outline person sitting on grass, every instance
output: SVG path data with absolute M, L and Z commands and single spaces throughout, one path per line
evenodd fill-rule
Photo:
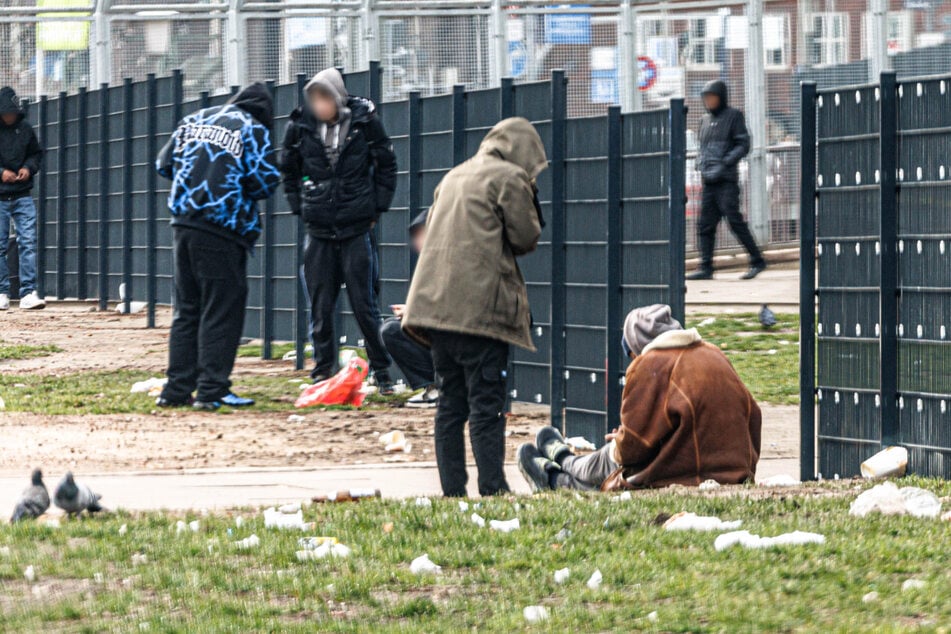
M 739 484 L 753 479 L 760 451 L 761 410 L 721 349 L 704 341 L 695 329 L 685 330 L 672 318 L 670 306 L 654 305 L 633 310 L 625 320 L 622 346 L 633 360 L 627 370 L 620 414 L 621 426 L 605 437 L 607 444 L 589 455 L 576 456 L 557 429 L 549 426 L 538 431 L 535 445 L 524 443 L 518 450 L 519 468 L 535 492 L 559 488 L 612 490 L 661 487 L 676 484 L 694 486 L 710 478 L 722 484 Z

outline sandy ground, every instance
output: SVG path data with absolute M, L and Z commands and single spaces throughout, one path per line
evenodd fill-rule
M 306 412 L 304 422 L 288 422 L 288 413 L 256 413 L 206 414 L 184 411 L 158 415 L 52 416 L 18 413 L 0 413 L 0 475 L 21 474 L 33 465 L 43 465 L 51 473 L 69 468 L 98 473 L 117 471 L 162 472 L 189 469 L 240 467 L 302 467 L 369 464 L 387 461 L 424 462 L 433 461 L 432 412 L 395 408 L 352 412 Z M 0 339 L 8 343 L 55 344 L 64 351 L 44 358 L 0 362 L 0 372 L 64 375 L 89 370 L 128 369 L 141 370 L 144 376 L 163 371 L 170 313 L 160 311 L 157 329 L 146 329 L 144 316 L 123 316 L 95 311 L 85 304 L 54 304 L 43 312 L 0 312 Z M 766 408 L 763 439 L 763 459 L 797 458 L 798 454 L 798 413 L 795 407 Z M 516 446 L 533 438 L 534 429 L 547 423 L 547 408 L 517 404 L 508 424 L 509 456 L 514 456 Z M 294 373 L 292 364 L 239 358 L 235 374 Z M 378 436 L 393 429 L 403 430 L 413 445 L 409 454 L 383 454 Z

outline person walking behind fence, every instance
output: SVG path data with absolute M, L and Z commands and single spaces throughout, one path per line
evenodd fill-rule
M 281 164 L 286 194 L 293 213 L 300 216 L 307 230 L 302 277 L 309 296 L 315 365 L 311 375 L 315 383 L 331 377 L 337 365 L 338 343 L 334 330 L 336 307 L 341 285 L 346 285 L 351 307 L 363 335 L 374 379 L 382 395 L 393 393 L 389 370 L 391 359 L 380 337 L 379 266 L 376 241 L 372 230 L 381 214 L 388 211 L 395 191 L 397 171 L 396 160 L 392 145 L 371 101 L 349 95 L 340 72 L 332 68 L 319 72 L 304 88 L 306 104 L 293 112 L 285 134 Z
M 0 91 L 0 168 L 2 172 L 0 179 L 0 310 L 7 310 L 10 306 L 10 273 L 7 260 L 7 252 L 10 241 L 9 231 L 12 220 L 16 231 L 19 271 L 19 308 L 24 309 L 43 309 L 46 304 L 44 299 L 40 298 L 36 289 L 37 272 L 36 239 L 37 212 L 31 196 L 33 178 L 40 168 L 43 151 L 31 125 L 25 119 L 25 115 L 15 91 L 9 87 L 2 87 Z
M 234 395 L 230 379 L 243 328 L 247 290 L 247 256 L 262 231 L 256 202 L 271 196 L 281 181 L 270 133 L 273 122 L 273 101 L 267 86 L 257 82 L 237 93 L 226 105 L 199 110 L 183 119 L 157 158 L 158 173 L 173 180 L 168 202 L 172 217 L 174 252 L 174 314 L 169 345 L 168 382 L 156 404 L 162 408 L 193 404 L 196 409 L 214 410 L 224 405 L 235 407 L 254 405 L 254 400 Z M 191 393 L 198 388 L 194 401 Z
M 391 307 L 395 316 L 385 319 L 381 327 L 381 336 L 387 350 L 406 378 L 412 390 L 420 392 L 406 401 L 405 406 L 409 408 L 434 408 L 438 403 L 439 393 L 435 383 L 435 375 L 431 351 L 410 338 L 402 331 L 402 318 L 406 305 L 395 305 Z M 425 239 L 428 211 L 423 211 L 414 218 L 409 227 L 411 247 L 417 254 L 421 252 Z
M 519 468 L 535 492 L 558 488 L 615 490 L 666 486 L 673 484 L 696 486 L 709 478 L 723 484 L 738 484 L 754 478 L 760 450 L 761 434 L 761 410 L 721 349 L 704 341 L 695 329 L 686 330 L 672 317 L 669 305 L 654 305 L 633 310 L 625 320 L 622 345 L 626 353 L 633 359 L 626 372 L 620 415 L 621 427 L 606 436 L 607 444 L 587 456 L 575 456 L 558 430 L 549 426 L 538 431 L 535 445 L 525 444 L 518 449 Z
M 699 151 L 698 164 L 703 184 L 701 211 L 697 229 L 701 263 L 696 271 L 686 277 L 690 280 L 712 280 L 714 273 L 714 250 L 718 225 L 723 217 L 727 220 L 732 232 L 748 252 L 750 259 L 750 268 L 741 278 L 746 280 L 753 279 L 766 269 L 766 263 L 740 210 L 740 191 L 738 181 L 738 163 L 750 150 L 750 138 L 742 111 L 728 106 L 728 89 L 724 81 L 714 80 L 705 85 L 701 94 L 707 111 L 702 120 L 699 133 Z
M 474 157 L 451 170 L 438 185 L 428 217 L 426 241 L 414 274 L 403 319 L 404 332 L 431 348 L 440 394 L 435 420 L 435 451 L 442 489 L 445 496 L 465 496 L 467 480 L 464 429 L 468 419 L 471 444 L 478 469 L 478 492 L 485 496 L 509 491 L 503 468 L 507 369 L 511 344 L 532 351 L 531 318 L 526 286 L 515 259 L 536 249 L 543 222 L 535 188 L 535 177 L 548 166 L 543 144 L 529 120 L 511 117 L 496 124 L 485 137 Z

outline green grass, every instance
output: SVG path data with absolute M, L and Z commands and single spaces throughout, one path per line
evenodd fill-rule
M 755 314 L 725 315 L 697 315 L 688 319 L 687 327 L 697 327 L 705 340 L 719 346 L 727 356 L 756 399 L 761 403 L 777 405 L 797 405 L 799 401 L 799 316 L 791 314 L 776 314 L 778 324 L 769 330 L 762 329 Z M 715 321 L 704 325 L 700 324 L 711 319 Z
M 237 356 L 244 358 L 261 358 L 262 352 L 262 344 L 247 344 L 239 347 Z M 287 352 L 295 350 L 295 343 L 272 343 L 271 359 L 281 359 Z
M 0 361 L 11 360 L 20 360 L 48 356 L 55 353 L 61 352 L 60 348 L 54 345 L 39 345 L 13 344 L 0 341 Z
M 245 524 L 237 529 L 231 517 L 202 517 L 199 533 L 174 534 L 175 515 L 114 516 L 66 522 L 57 530 L 38 525 L 0 526 L 0 579 L 1 628 L 10 631 L 132 631 L 140 629 L 163 632 L 444 632 L 467 631 L 623 632 L 630 631 L 710 632 L 783 631 L 937 631 L 951 623 L 951 577 L 947 565 L 947 523 L 906 517 L 850 518 L 847 509 L 854 494 L 847 483 L 835 483 L 798 495 L 779 491 L 762 499 L 741 495 L 722 496 L 664 491 L 635 494 L 631 502 L 614 502 L 606 495 L 553 494 L 542 498 L 484 499 L 478 512 L 488 518 L 520 518 L 523 528 L 509 535 L 476 528 L 452 500 L 434 499 L 432 509 L 388 500 L 305 508 L 305 519 L 318 523 L 314 534 L 335 536 L 354 550 L 349 560 L 296 561 L 298 533 L 267 530 L 256 512 L 244 511 Z M 714 551 L 712 533 L 667 533 L 652 524 L 653 517 L 684 510 L 744 521 L 743 528 L 766 536 L 799 529 L 824 533 L 827 543 L 766 551 Z M 443 568 L 441 575 L 417 577 L 408 571 L 409 561 L 425 552 Z M 527 626 L 521 614 L 524 606 L 547 605 L 552 617 L 544 625 Z M 259 549 L 241 552 L 230 543 L 254 533 L 262 539 Z M 591 591 L 584 583 L 596 568 L 604 575 L 603 587 Z M 948 482 L 916 481 L 943 496 L 951 494 Z M 31 590 L 22 574 L 27 565 L 35 566 L 39 590 Z M 912 577 L 928 583 L 924 590 L 901 592 L 902 583 Z M 570 580 L 562 586 L 552 582 L 554 570 L 570 567 Z M 563 526 L 573 533 L 562 545 L 554 537 Z M 145 553 L 148 563 L 133 566 L 134 553 Z M 862 603 L 863 594 L 878 592 L 878 602 Z M 381 527 L 390 521 L 395 527 L 389 534 Z M 656 610 L 657 621 L 645 618 Z

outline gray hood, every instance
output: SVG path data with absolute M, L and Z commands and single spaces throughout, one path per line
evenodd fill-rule
M 305 98 L 314 89 L 320 88 L 333 96 L 342 117 L 347 108 L 349 94 L 346 88 L 343 77 L 339 71 L 335 68 L 328 68 L 316 74 L 304 87 Z

